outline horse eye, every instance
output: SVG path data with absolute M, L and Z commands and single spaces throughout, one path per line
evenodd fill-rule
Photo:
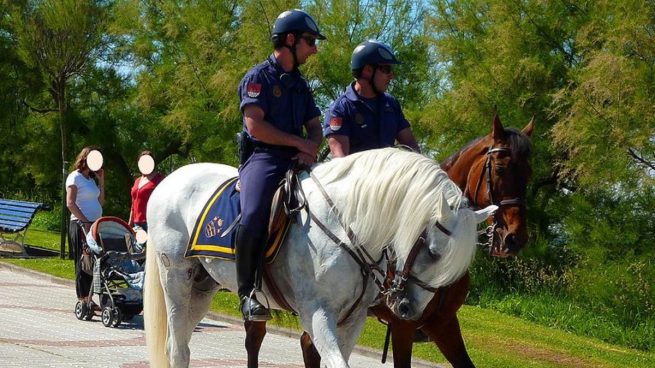
M 498 165 L 497 167 L 496 165 L 496 174 L 499 176 L 503 176 L 505 173 L 506 168 L 503 166 Z

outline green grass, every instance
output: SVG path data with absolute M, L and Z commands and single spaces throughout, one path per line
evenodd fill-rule
M 640 318 L 635 318 L 629 327 L 619 322 L 611 313 L 596 313 L 587 305 L 572 302 L 569 298 L 545 293 L 530 295 L 506 295 L 500 298 L 496 295 L 487 295 L 485 291 L 480 298 L 480 303 L 482 307 L 493 309 L 502 313 L 513 315 L 525 320 L 536 322 L 542 325 L 554 327 L 583 336 L 592 335 L 609 343 L 637 348 L 644 351 L 650 351 L 655 339 L 655 327 L 653 317 L 645 315 Z
M 26 233 L 25 244 L 37 246 L 43 248 L 54 250 L 58 252 L 60 251 L 60 237 L 58 232 L 54 232 L 30 227 Z
M 603 368 L 622 367 L 655 367 L 655 353 L 639 351 L 605 343 L 597 339 L 580 336 L 558 329 L 547 327 L 485 308 L 464 306 L 458 314 L 467 348 L 474 362 L 480 367 L 599 367 Z M 72 261 L 55 258 L 39 259 L 2 259 L 1 261 L 68 279 L 74 279 L 74 270 Z M 384 341 L 385 327 L 370 317 L 358 341 L 360 345 L 381 349 Z M 238 318 L 238 298 L 232 293 L 220 292 L 215 295 L 211 308 L 212 311 Z M 414 345 L 413 357 L 443 363 L 445 360 L 433 343 L 419 343 Z M 59 247 L 59 238 L 57 233 L 29 230 L 28 235 L 29 243 L 45 247 Z M 297 318 L 288 313 L 276 312 L 272 323 L 283 327 L 301 331 Z M 539 314 L 548 301 L 544 300 L 541 304 L 536 304 L 522 310 L 527 312 L 531 307 Z M 522 298 L 518 297 L 510 303 L 520 303 Z
M 63 260 L 57 257 L 49 257 L 47 258 L 33 258 L 29 259 L 9 258 L 0 258 L 0 261 L 49 274 L 55 276 L 66 279 L 73 280 L 75 279 L 74 261 L 67 259 Z
M 542 326 L 494 311 L 477 307 L 464 306 L 458 314 L 469 353 L 477 366 L 484 367 L 600 367 L 604 368 L 621 367 L 655 367 L 655 354 L 642 352 L 605 343 L 595 339 L 578 336 L 561 330 Z M 381 350 L 383 346 L 386 327 L 373 318 L 368 318 L 364 329 L 357 344 Z M 240 318 L 238 310 L 238 298 L 233 293 L 220 292 L 213 298 L 212 311 Z M 413 357 L 439 363 L 447 361 L 432 342 L 414 344 Z M 288 313 L 278 312 L 270 323 L 283 327 L 300 331 L 301 327 L 295 317 Z

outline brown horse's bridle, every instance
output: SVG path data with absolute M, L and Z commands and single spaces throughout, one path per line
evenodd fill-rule
M 388 305 L 395 303 L 404 298 L 406 285 L 409 281 L 430 292 L 435 293 L 438 289 L 433 287 L 411 274 L 414 263 L 427 238 L 427 227 L 421 234 L 412 247 L 401 271 L 397 272 L 392 265 L 394 265 L 385 249 L 380 259 L 376 261 L 357 240 L 351 228 L 346 224 L 342 224 L 340 214 L 334 203 L 316 177 L 310 171 L 310 176 L 313 180 L 326 201 L 335 214 L 351 243 L 350 247 L 342 241 L 306 207 L 308 213 L 312 221 L 336 244 L 346 251 L 355 261 L 359 265 L 363 280 L 362 292 L 343 318 L 338 322 L 339 326 L 350 316 L 365 294 L 369 277 L 373 280 L 379 291 L 380 296 L 386 297 Z M 435 226 L 450 237 L 452 233 L 437 221 Z M 384 270 L 379 265 L 386 256 L 388 269 Z
M 483 178 L 486 174 L 486 185 L 490 203 L 499 207 L 510 207 L 515 206 L 525 208 L 525 200 L 519 197 L 498 201 L 494 198 L 491 170 L 491 154 L 499 152 L 505 152 L 511 155 L 511 149 L 508 147 L 496 147 L 490 146 L 486 153 L 486 159 L 477 183 L 474 195 L 472 198 L 472 205 L 477 208 L 481 208 L 477 202 L 479 191 Z M 485 229 L 479 232 L 479 235 L 484 235 L 488 238 L 486 242 L 477 244 L 484 248 L 488 247 L 490 255 L 493 252 L 496 233 L 498 222 L 494 212 L 491 216 L 492 223 Z

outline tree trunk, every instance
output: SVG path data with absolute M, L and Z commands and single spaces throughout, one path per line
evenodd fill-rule
M 67 134 L 65 120 L 66 111 L 65 90 L 65 86 L 66 82 L 65 78 L 57 78 L 53 83 L 54 96 L 56 100 L 59 114 L 60 135 L 61 143 L 62 180 L 62 206 L 61 210 L 60 243 L 60 255 L 61 259 L 65 259 L 66 247 L 66 240 L 68 232 L 68 222 L 67 218 L 68 213 L 66 205 L 66 186 L 65 184 L 67 176 L 67 152 L 66 148 L 68 143 L 66 138 Z M 72 245 L 69 243 L 68 252 L 68 258 L 73 259 Z

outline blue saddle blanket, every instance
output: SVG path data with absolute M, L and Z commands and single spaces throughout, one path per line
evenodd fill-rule
M 237 226 L 233 226 L 227 231 L 230 226 L 236 221 L 240 213 L 240 193 L 236 190 L 236 186 L 238 177 L 234 177 L 220 185 L 203 208 L 197 220 L 186 252 L 184 257 L 214 257 L 232 260 L 235 260 L 235 251 L 233 245 L 233 238 L 236 232 Z

